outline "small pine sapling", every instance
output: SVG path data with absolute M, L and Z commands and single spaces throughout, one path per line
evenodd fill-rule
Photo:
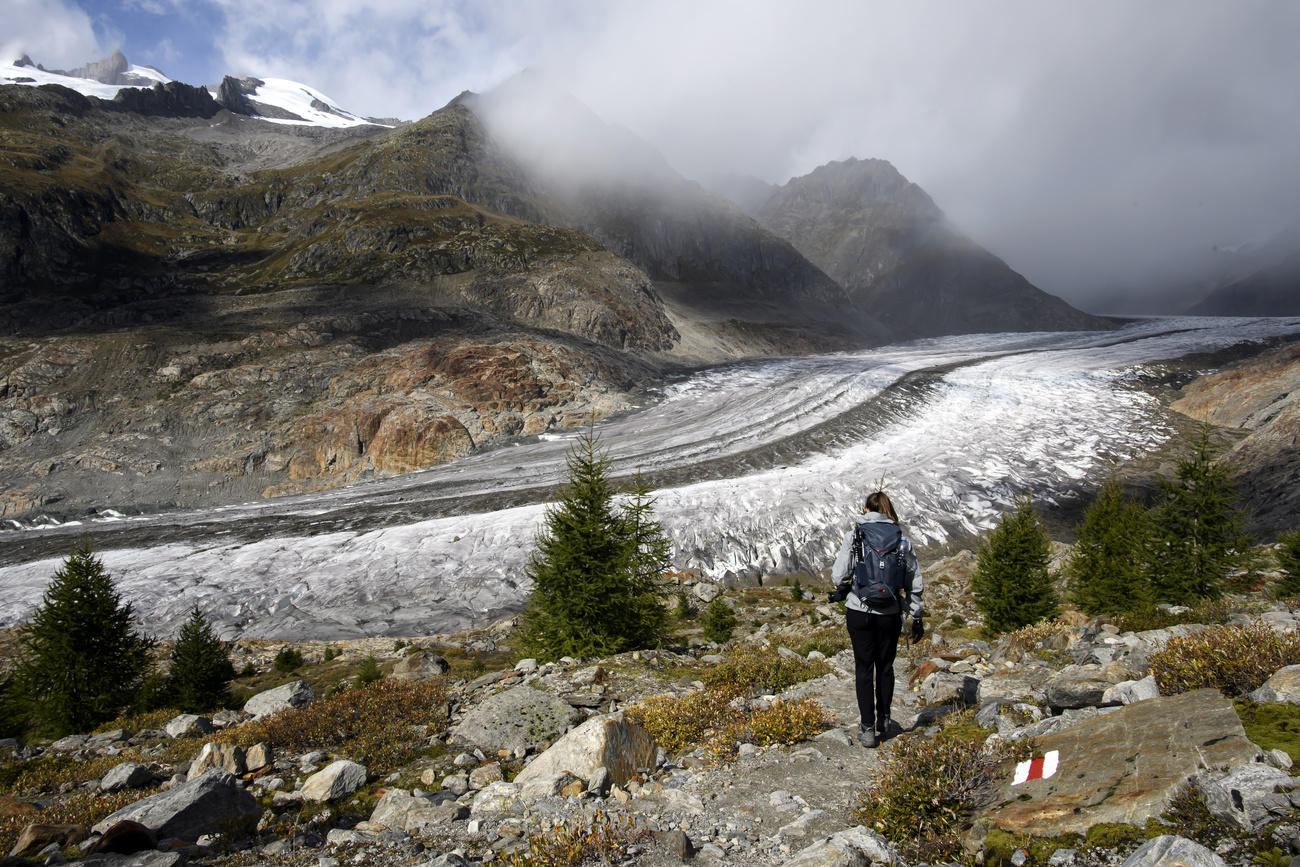
M 183 625 L 171 653 L 171 663 L 167 679 L 165 692 L 176 708 L 188 713 L 200 713 L 227 706 L 230 701 L 227 684 L 237 676 L 225 644 L 217 638 L 203 613 L 196 604 L 192 610 L 189 620 Z
M 724 643 L 730 640 L 738 621 L 734 612 L 721 595 L 714 598 L 705 609 L 702 619 L 704 636 L 707 640 L 718 643 Z
M 1019 500 L 1015 513 L 1004 513 L 999 524 L 978 546 L 977 566 L 971 580 L 975 604 L 984 616 L 986 634 L 993 636 L 1054 617 L 1060 612 L 1057 594 L 1048 570 L 1050 543 L 1031 498 L 1027 496 Z
M 1153 603 L 1153 593 L 1143 567 L 1143 553 L 1146 549 L 1148 529 L 1146 511 L 1140 504 L 1124 496 L 1122 484 L 1113 476 L 1105 482 L 1077 528 L 1078 540 L 1065 566 L 1066 573 L 1070 580 L 1070 599 L 1082 611 L 1091 615 L 1119 615 L 1150 608 Z

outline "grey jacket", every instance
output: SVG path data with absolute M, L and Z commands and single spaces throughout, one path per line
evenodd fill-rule
M 876 614 L 894 614 L 898 612 L 898 607 L 888 611 L 867 608 L 851 590 L 853 575 L 853 551 L 856 532 L 856 527 L 847 530 L 832 569 L 831 578 L 837 589 L 846 593 L 846 608 Z M 900 546 L 903 550 L 907 576 L 905 587 L 910 616 L 914 618 L 921 617 L 924 611 L 922 602 L 923 582 L 921 571 L 910 540 L 904 535 Z M 870 512 L 856 517 L 856 524 L 873 523 L 893 523 L 887 516 L 876 512 Z

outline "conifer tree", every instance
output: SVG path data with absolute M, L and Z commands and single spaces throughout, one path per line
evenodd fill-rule
M 1282 573 L 1282 578 L 1273 585 L 1273 595 L 1278 598 L 1300 597 L 1300 530 L 1293 530 L 1282 534 L 1279 538 L 1281 546 L 1277 553 L 1278 566 Z
M 1077 543 L 1066 565 L 1066 572 L 1071 581 L 1070 592 L 1071 601 L 1087 614 L 1120 614 L 1150 607 L 1153 603 L 1152 591 L 1144 566 L 1147 526 L 1146 510 L 1140 504 L 1124 496 L 1121 483 L 1112 475 L 1103 485 L 1097 497 L 1087 510 L 1079 526 Z
M 706 608 L 702 620 L 703 632 L 706 639 L 713 642 L 724 643 L 730 639 L 738 621 L 733 609 L 726 602 L 720 594 L 714 598 Z
M 166 693 L 177 708 L 188 713 L 200 713 L 227 706 L 229 702 L 228 683 L 237 676 L 225 644 L 217 638 L 202 611 L 195 605 L 188 620 L 181 630 L 171 653 L 171 664 L 167 680 Z
M 14 678 L 14 690 L 26 713 L 42 733 L 54 735 L 90 730 L 96 723 L 112 718 L 128 705 L 148 670 L 151 641 L 138 635 L 133 628 L 131 606 L 121 602 L 109 574 L 87 546 L 76 549 L 54 575 L 33 617 L 20 629 L 20 655 Z
M 1237 506 L 1237 494 L 1227 467 L 1216 462 L 1216 450 L 1211 440 L 1211 427 L 1207 424 L 1202 427 L 1190 457 L 1179 462 L 1176 482 L 1162 481 L 1156 501 L 1150 512 L 1151 532 L 1146 557 L 1147 569 L 1158 603 L 1189 604 L 1221 596 L 1229 574 L 1244 561 L 1251 542 L 1244 532 L 1244 515 Z
M 1049 540 L 1030 497 L 1019 499 L 1015 513 L 1004 513 L 998 526 L 979 544 L 976 570 L 971 580 L 975 604 L 983 614 L 986 634 L 995 635 L 1054 617 L 1060 612 L 1057 594 L 1048 572 Z
M 538 657 L 607 655 L 655 645 L 661 640 L 668 616 L 656 598 L 655 583 L 668 562 L 668 544 L 652 514 L 648 488 L 639 480 L 632 490 L 630 500 L 622 509 L 615 506 L 617 491 L 609 479 L 610 458 L 598 446 L 592 429 L 567 454 L 569 478 L 558 502 L 549 509 L 526 573 L 534 584 L 523 617 L 523 644 Z

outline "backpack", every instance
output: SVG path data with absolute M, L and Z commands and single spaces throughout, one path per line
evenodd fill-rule
M 857 562 L 853 570 L 853 591 L 867 607 L 885 610 L 892 608 L 897 603 L 906 581 L 905 541 L 898 524 L 879 522 L 857 524 L 855 532 L 855 550 Z

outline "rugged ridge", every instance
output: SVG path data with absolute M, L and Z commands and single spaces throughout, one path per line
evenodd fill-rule
M 872 311 L 895 335 L 910 336 L 1005 331 L 1106 329 L 1110 322 L 1075 310 L 1065 302 L 1038 289 L 1001 260 L 960 233 L 920 187 L 910 182 L 885 160 L 848 160 L 823 166 L 776 189 L 755 211 L 759 221 L 787 240 L 843 286 L 859 309 Z

